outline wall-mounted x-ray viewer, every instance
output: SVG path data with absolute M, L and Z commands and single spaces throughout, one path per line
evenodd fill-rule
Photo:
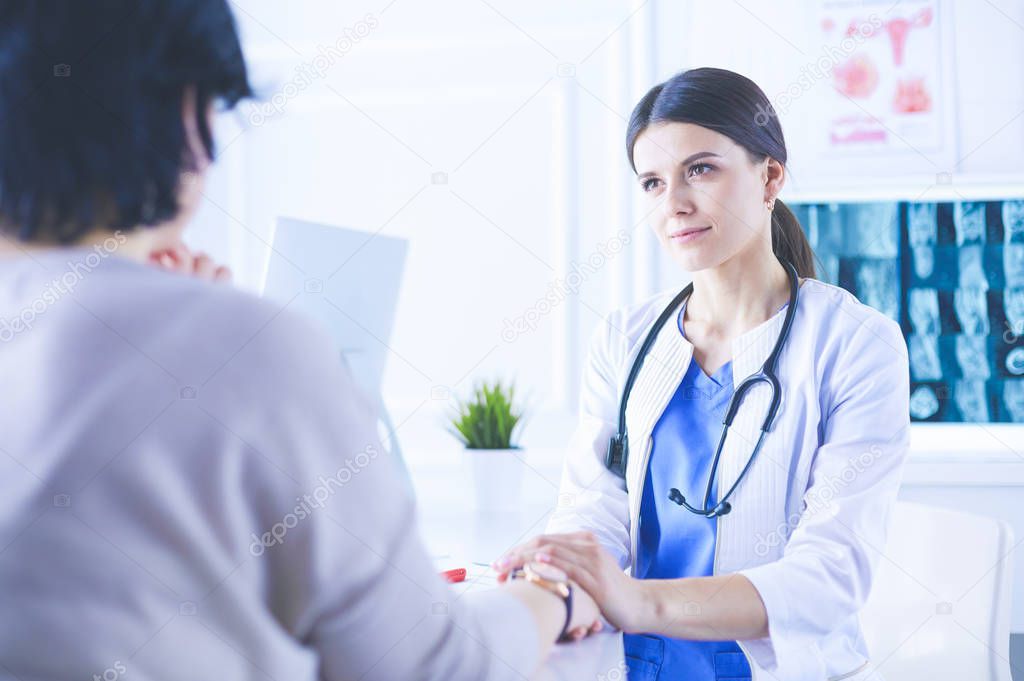
M 861 300 L 900 323 L 907 341 L 911 379 L 910 412 L 913 421 L 1024 423 L 1024 200 L 1015 197 L 1002 200 L 944 202 L 895 202 L 793 205 L 824 270 L 818 277 L 852 291 Z
M 393 454 L 398 465 L 403 465 L 399 447 L 391 419 L 381 399 L 381 388 L 407 250 L 407 241 L 403 239 L 285 217 L 277 220 L 262 290 L 264 296 L 309 316 L 327 329 L 361 390 L 377 403 L 382 423 L 382 441 Z

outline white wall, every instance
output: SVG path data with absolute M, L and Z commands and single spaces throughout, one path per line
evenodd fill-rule
M 280 112 L 249 108 L 220 121 L 221 152 L 192 241 L 231 260 L 241 284 L 256 291 L 276 215 L 285 214 L 410 239 L 410 251 L 384 388 L 385 399 L 405 431 L 437 432 L 450 403 L 430 396 L 465 393 L 478 378 L 515 378 L 532 416 L 523 438 L 528 445 L 563 441 L 575 407 L 580 364 L 590 331 L 606 312 L 657 286 L 649 259 L 659 257 L 635 212 L 622 142 L 626 117 L 640 91 L 653 83 L 650 63 L 637 74 L 635 53 L 652 44 L 652 3 L 611 1 L 559 3 L 454 0 L 429 6 L 412 2 L 307 2 L 285 6 L 266 0 L 234 1 L 255 83 Z M 297 69 L 358 28 L 367 35 L 339 46 L 346 50 L 320 77 L 301 77 Z M 513 335 L 507 323 L 529 317 L 530 330 Z

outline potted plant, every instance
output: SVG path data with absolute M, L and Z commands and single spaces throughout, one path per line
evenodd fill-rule
M 515 510 L 520 507 L 524 464 L 521 458 L 522 450 L 515 442 L 516 432 L 522 423 L 522 414 L 514 403 L 514 387 L 497 381 L 491 383 L 483 382 L 475 388 L 470 400 L 456 402 L 456 412 L 451 421 L 452 433 L 464 444 L 469 460 L 471 477 L 479 510 Z

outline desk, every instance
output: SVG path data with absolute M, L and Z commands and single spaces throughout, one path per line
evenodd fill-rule
M 417 498 L 418 518 L 422 535 L 439 571 L 459 567 L 468 569 L 466 581 L 451 585 L 457 597 L 476 591 L 497 588 L 496 574 L 489 568 L 490 563 L 511 547 L 543 531 L 557 502 L 557 485 L 560 475 L 561 453 L 543 450 L 530 452 L 519 495 L 521 503 L 512 510 L 481 509 L 477 507 L 472 489 L 472 480 L 460 459 L 464 453 L 458 450 L 450 458 L 439 452 L 427 466 L 409 466 Z M 621 633 L 606 631 L 574 644 L 556 645 L 536 676 L 536 681 L 625 681 L 626 675 Z
M 595 634 L 575 644 L 558 645 L 548 657 L 534 681 L 577 681 L 583 679 L 590 681 L 626 681 L 626 671 L 621 634 L 609 632 Z
M 603 631 L 576 643 L 555 645 L 533 681 L 626 681 L 626 672 L 621 632 Z M 447 556 L 435 559 L 439 571 L 455 567 L 467 567 L 467 577 L 465 581 L 452 584 L 456 597 L 498 587 L 495 574 L 489 567 L 471 564 Z

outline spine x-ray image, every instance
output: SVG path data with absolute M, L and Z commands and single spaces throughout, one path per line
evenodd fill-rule
M 1016 197 L 1004 201 L 898 202 L 794 205 L 818 259 L 818 278 L 851 291 L 859 300 L 900 322 L 907 342 L 911 377 L 910 411 L 913 420 L 981 422 L 996 421 L 1024 423 L 1024 198 Z

